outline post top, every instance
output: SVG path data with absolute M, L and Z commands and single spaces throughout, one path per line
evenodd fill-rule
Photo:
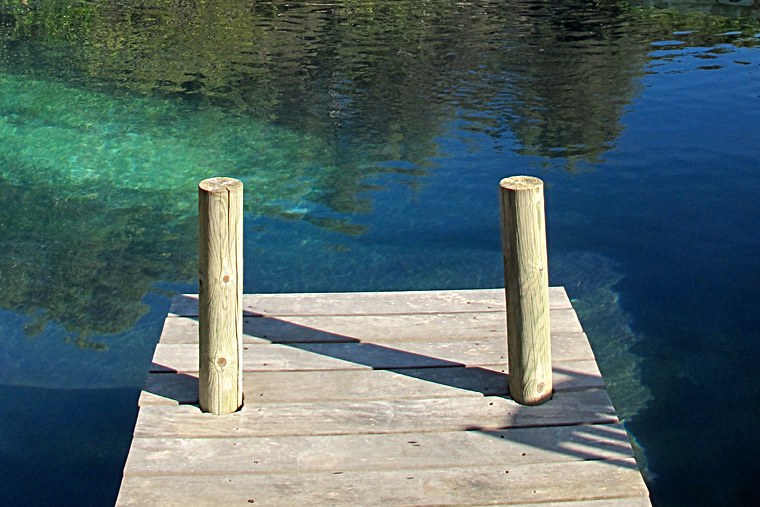
M 528 190 L 543 187 L 543 181 L 537 177 L 527 176 L 513 176 L 501 180 L 500 184 L 501 188 L 518 191 L 519 190 Z
M 239 187 L 242 188 L 243 184 L 241 181 L 233 178 L 223 177 L 214 177 L 203 180 L 199 184 L 199 188 L 205 191 L 210 192 L 219 191 L 223 189 L 234 189 Z

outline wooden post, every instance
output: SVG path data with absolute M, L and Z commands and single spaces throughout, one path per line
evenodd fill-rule
M 547 254 L 543 182 L 538 177 L 516 176 L 500 181 L 502 234 L 506 300 L 509 389 L 511 399 L 525 405 L 538 405 L 550 399 L 553 391 L 550 340 Z
M 225 414 L 237 411 L 243 405 L 242 374 L 242 336 L 243 238 L 243 183 L 238 180 L 224 177 L 206 179 L 199 184 L 199 399 L 201 411 L 217 414 Z

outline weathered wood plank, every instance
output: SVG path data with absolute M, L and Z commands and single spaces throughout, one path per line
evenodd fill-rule
M 341 472 L 261 475 L 257 474 L 228 474 L 213 476 L 128 476 L 124 478 L 117 505 L 175 505 L 180 506 L 253 505 L 328 505 L 332 506 L 453 505 L 529 503 L 620 498 L 643 496 L 647 494 L 634 460 L 629 458 L 618 460 L 599 460 L 527 465 L 510 468 L 500 466 L 484 466 L 467 468 L 357 472 Z
M 341 370 L 278 372 L 255 371 L 246 373 L 244 380 L 244 390 L 250 403 L 313 401 L 419 399 L 446 397 L 495 395 L 507 395 L 507 380 L 503 367 L 491 366 L 487 367 L 454 367 L 388 370 Z M 152 404 L 194 404 L 198 402 L 198 380 L 196 374 L 152 373 L 147 376 L 139 402 L 140 406 Z M 554 366 L 554 386 L 556 391 L 596 388 L 605 388 L 595 360 L 561 362 Z
M 645 496 L 630 498 L 619 498 L 596 500 L 565 501 L 561 502 L 545 502 L 539 503 L 540 507 L 651 507 L 651 503 L 649 497 Z M 473 505 L 467 507 L 507 507 L 507 504 L 501 503 L 496 504 L 482 505 Z M 530 504 L 509 504 L 509 507 L 537 507 L 537 504 L 532 503 Z
M 259 316 L 245 318 L 245 405 L 240 412 L 219 417 L 201 413 L 197 405 L 197 318 L 167 317 L 161 344 L 156 349 L 154 371 L 179 371 L 184 373 L 153 373 L 148 376 L 118 504 L 211 505 L 254 502 L 259 505 L 529 505 L 537 502 L 560 507 L 649 506 L 646 487 L 631 457 L 632 451 L 608 397 L 586 337 L 563 289 L 550 288 L 554 395 L 550 403 L 537 407 L 522 407 L 506 397 L 504 289 L 423 293 L 385 293 L 246 296 L 244 302 Z M 179 298 L 179 304 L 197 305 L 193 300 Z
M 422 433 L 288 437 L 189 439 L 135 438 L 125 469 L 125 475 L 166 475 L 251 473 L 264 474 L 373 470 L 422 469 L 495 465 L 507 467 L 567 461 L 631 458 L 632 453 L 626 432 L 620 424 L 507 429 L 487 432 L 469 431 Z
M 356 340 L 378 342 L 409 341 L 421 340 L 428 341 L 439 340 L 444 341 L 501 337 L 506 341 L 505 316 L 503 312 L 472 313 L 347 316 L 300 316 L 266 317 L 245 317 L 243 323 L 244 343 L 278 343 L 344 341 Z M 160 339 L 160 343 L 198 343 L 198 323 L 196 317 L 167 317 Z M 551 333 L 582 332 L 581 325 L 573 309 L 559 309 L 551 311 Z
M 538 407 L 525 408 L 506 398 L 498 397 L 471 397 L 383 401 L 379 400 L 308 403 L 281 403 L 265 404 L 245 403 L 240 411 L 223 418 L 201 413 L 197 406 L 187 405 L 172 406 L 160 405 L 148 405 L 140 408 L 134 435 L 138 437 L 169 437 L 186 438 L 244 436 L 314 435 L 397 433 L 420 431 L 491 430 L 518 427 L 550 426 L 607 423 L 618 422 L 607 394 L 602 390 L 557 392 L 551 402 Z
M 287 345 L 273 344 L 249 345 L 243 352 L 243 371 L 289 371 L 410 368 L 450 366 L 462 366 L 468 363 L 448 360 L 445 351 L 436 351 L 437 357 L 408 351 L 411 347 L 406 350 L 384 347 L 372 344 L 350 343 L 313 343 Z M 197 371 L 197 359 L 193 358 L 195 345 L 168 345 L 158 344 L 156 348 L 151 371 L 167 371 L 190 372 Z M 465 359 L 464 354 L 468 354 L 470 358 L 469 365 L 486 364 L 499 364 L 505 354 L 484 346 L 477 346 L 470 349 L 459 347 L 448 355 Z M 418 351 L 424 347 L 415 347 Z
M 250 315 L 356 315 L 479 312 L 505 311 L 505 289 L 474 289 L 472 290 L 451 290 L 408 292 L 313 293 L 303 294 L 267 294 L 243 295 L 243 310 Z M 190 316 L 198 316 L 197 295 L 185 294 L 174 297 L 169 315 Z M 550 305 L 552 309 L 567 309 L 572 307 L 563 287 L 551 287 L 549 291 Z
M 338 369 L 384 369 L 430 367 L 495 365 L 506 364 L 506 342 L 501 337 L 482 340 L 466 340 L 447 342 L 396 342 L 384 344 L 349 342 L 326 343 L 248 344 L 243 347 L 243 371 L 323 370 Z M 166 344 L 160 343 L 156 346 L 151 372 L 193 372 L 198 370 L 197 346 L 192 344 Z M 554 337 L 552 344 L 555 361 L 588 360 L 595 358 L 584 333 L 570 333 L 566 335 Z

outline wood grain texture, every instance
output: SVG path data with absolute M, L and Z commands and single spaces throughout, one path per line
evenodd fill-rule
M 243 230 L 243 184 L 238 180 L 227 178 L 210 178 L 199 183 L 199 337 L 200 405 L 203 410 L 216 414 L 225 414 L 237 411 L 243 402 L 242 359 L 242 342 Z
M 374 292 L 285 294 L 245 294 L 243 300 L 244 311 L 250 315 L 295 316 L 320 315 L 405 315 L 423 313 L 431 314 L 465 312 L 503 312 L 505 308 L 504 289 L 469 289 L 461 290 Z M 191 294 L 185 294 L 174 296 L 169 315 L 188 316 L 198 316 L 197 295 Z M 563 287 L 553 287 L 548 290 L 551 309 L 570 309 L 572 306 Z
M 125 468 L 125 475 L 148 475 L 308 473 L 315 472 L 448 468 L 493 465 L 508 467 L 569 461 L 613 459 L 629 459 L 632 455 L 627 435 L 621 424 L 611 424 L 602 426 L 570 426 L 526 428 L 486 431 L 464 431 L 425 433 L 242 438 L 235 436 L 225 439 L 136 438 Z
M 648 496 L 638 496 L 631 498 L 615 498 L 596 500 L 580 500 L 556 502 L 542 502 L 538 505 L 542 507 L 651 507 L 651 503 Z M 514 504 L 497 503 L 486 505 L 471 505 L 467 507 L 505 507 L 509 504 L 509 507 L 536 507 L 536 503 L 526 504 Z
M 517 176 L 503 179 L 500 184 L 502 237 L 505 282 L 510 391 L 513 398 L 520 403 L 530 405 L 545 403 L 552 396 L 552 381 L 550 335 L 550 308 L 548 288 L 548 268 L 543 183 L 540 179 L 526 176 Z
M 378 342 L 482 339 L 490 337 L 504 338 L 506 331 L 505 317 L 503 312 L 394 315 L 392 315 L 244 317 L 243 322 L 243 343 L 284 343 L 342 341 L 359 341 Z M 172 316 L 166 319 L 160 342 L 165 343 L 198 343 L 198 317 Z M 551 332 L 582 332 L 581 325 L 573 309 L 551 309 Z
M 140 411 L 117 505 L 360 505 L 542 505 L 576 507 L 639 507 L 649 505 L 647 490 L 633 459 L 631 446 L 608 397 L 592 351 L 563 290 L 551 290 L 553 371 L 555 398 L 540 406 L 523 406 L 508 398 L 504 303 L 472 300 L 478 293 L 503 299 L 503 290 L 490 291 L 346 294 L 330 302 L 328 296 L 270 295 L 245 297 L 253 313 L 245 318 L 243 359 L 245 404 L 240 411 L 219 417 L 201 411 L 198 404 L 197 340 L 191 338 L 198 326 L 196 316 L 169 316 L 140 400 Z M 308 314 L 288 314 L 300 308 Z
M 589 500 L 647 496 L 643 483 L 633 480 L 639 473 L 634 460 L 627 459 L 534 464 L 509 468 L 502 466 L 485 466 L 461 468 L 359 472 L 337 470 L 325 473 L 276 474 L 228 474 L 201 476 L 125 476 L 117 505 L 174 505 L 181 506 L 256 505 L 393 506 L 407 505 L 432 506 L 470 505 L 474 504 L 560 502 L 580 499 Z
M 273 344 L 246 344 L 243 351 L 242 366 L 243 371 L 280 371 L 358 369 L 385 369 L 457 366 L 507 365 L 507 357 L 503 338 L 492 338 L 484 340 L 466 340 L 447 342 L 398 342 L 388 343 L 344 342 Z M 198 346 L 191 344 L 160 344 L 156 346 L 151 372 L 193 372 L 199 370 L 194 354 Z M 594 355 L 583 333 L 568 333 L 554 338 L 563 351 L 562 360 L 582 360 L 593 359 Z
M 281 436 L 394 433 L 419 431 L 490 430 L 517 427 L 618 423 L 610 401 L 604 389 L 556 393 L 551 403 L 528 409 L 507 398 L 492 396 L 410 400 L 383 400 L 262 404 L 246 403 L 240 411 L 221 418 L 202 413 L 197 407 L 190 405 L 169 406 L 163 405 L 151 405 L 140 408 L 134 435 L 140 437 L 211 438 L 236 436 Z
M 475 367 L 418 368 L 379 370 L 261 371 L 246 371 L 244 379 L 244 389 L 249 401 L 256 404 L 307 401 L 376 400 L 415 399 L 469 396 L 508 395 L 507 378 L 504 365 L 486 366 Z M 152 404 L 198 404 L 198 381 L 195 373 L 152 373 L 147 376 L 139 402 L 140 406 Z M 604 388 L 604 383 L 595 360 L 556 362 L 554 369 L 555 391 Z

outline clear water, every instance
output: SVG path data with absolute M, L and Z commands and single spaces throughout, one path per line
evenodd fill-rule
M 136 414 L 136 400 L 173 293 L 196 290 L 196 183 L 213 174 L 241 178 L 246 184 L 245 292 L 335 291 L 491 287 L 502 285 L 498 214 L 498 180 L 511 174 L 535 174 L 546 181 L 551 283 L 566 286 L 587 330 L 617 409 L 631 435 L 655 505 L 756 505 L 760 440 L 753 423 L 759 415 L 760 384 L 753 371 L 759 359 L 760 222 L 760 28 L 756 6 L 670 1 L 664 10 L 606 1 L 423 2 L 419 1 L 185 2 L 7 0 L 0 2 L 0 497 L 8 505 L 110 505 L 115 500 Z

